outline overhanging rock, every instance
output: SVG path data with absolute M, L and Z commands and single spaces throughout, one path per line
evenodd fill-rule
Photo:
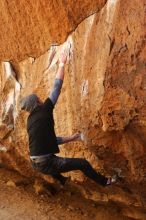
M 10 0 L 12 1 L 4 0 L 0 0 L 0 17 L 1 15 L 0 24 L 0 43 L 0 60 L 6 61 L 11 60 L 15 60 L 19 61 L 29 56 L 36 57 L 45 52 L 49 48 L 51 44 L 59 44 L 63 42 L 69 34 L 69 33 L 73 31 L 82 20 L 91 14 L 98 11 L 103 7 L 107 0 L 94 0 L 90 1 L 86 0 L 85 1 L 79 0 L 78 1 L 70 0 L 66 1 L 62 0 L 56 1 L 42 0 L 33 0 L 29 1 L 25 0 Z

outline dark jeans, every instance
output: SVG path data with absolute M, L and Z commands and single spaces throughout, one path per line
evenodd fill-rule
M 80 158 L 67 158 L 59 157 L 55 155 L 52 154 L 47 158 L 45 162 L 37 163 L 32 162 L 32 164 L 33 168 L 40 172 L 44 174 L 48 174 L 55 178 L 55 179 L 59 180 L 61 184 L 64 184 L 67 178 L 61 175 L 60 173 L 63 173 L 75 170 L 79 170 L 83 172 L 85 175 L 86 176 L 93 180 L 97 183 L 105 187 L 108 179 L 99 173 L 95 171 L 87 160 Z

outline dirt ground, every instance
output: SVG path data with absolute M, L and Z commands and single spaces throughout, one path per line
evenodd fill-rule
M 97 202 L 84 198 L 81 193 L 79 185 L 76 183 L 71 183 L 67 186 L 63 188 L 60 188 L 56 185 L 47 185 L 43 188 L 42 193 L 35 193 L 42 190 L 35 190 L 34 185 L 34 180 L 29 180 L 17 173 L 13 171 L 8 170 L 4 168 L 0 168 L 0 220 L 39 220 L 89 220 L 89 219 L 96 220 L 119 220 L 123 219 L 126 220 L 135 219 L 139 218 L 132 218 L 124 216 L 121 210 L 122 210 L 116 203 L 112 202 Z M 146 215 L 142 215 L 142 219 L 144 219 Z

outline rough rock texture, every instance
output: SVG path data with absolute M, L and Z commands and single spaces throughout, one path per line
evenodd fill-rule
M 140 206 L 146 206 L 146 192 L 145 190 L 146 178 L 146 76 L 145 72 L 146 66 L 146 48 L 145 15 L 146 5 L 144 0 L 123 0 L 108 0 L 106 4 L 101 11 L 85 19 L 68 38 L 66 41 L 71 43 L 71 51 L 69 59 L 65 69 L 65 79 L 61 95 L 55 109 L 56 133 L 60 135 L 66 135 L 78 131 L 84 132 L 85 138 L 85 143 L 81 143 L 69 144 L 61 148 L 61 155 L 84 157 L 90 161 L 94 167 L 100 170 L 107 175 L 113 174 L 117 168 L 121 169 L 125 182 L 115 189 L 110 191 L 107 200 L 117 201 L 126 205 Z M 32 171 L 28 162 L 27 141 L 27 135 L 25 129 L 27 113 L 20 112 L 18 102 L 21 97 L 35 91 L 43 100 L 48 96 L 58 66 L 57 62 L 62 48 L 69 45 L 67 43 L 60 46 L 52 46 L 49 51 L 37 59 L 29 58 L 18 63 L 16 59 L 20 56 L 16 54 L 15 61 L 11 62 L 2 62 L 0 80 L 1 104 L 0 112 L 1 118 L 0 126 L 1 158 L 2 162 L 14 168 L 25 175 L 32 176 Z M 96 196 L 94 191 L 85 197 L 95 200 L 102 198 L 102 189 L 99 190 L 101 194 Z M 80 172 L 72 172 L 72 179 L 83 180 Z M 135 218 L 130 212 L 125 207 L 125 215 Z M 49 61 L 52 55 L 54 49 L 56 53 L 50 66 Z M 47 46 L 40 48 L 39 53 L 47 49 Z M 103 194 L 103 198 L 107 199 L 107 194 Z M 45 45 L 49 45 L 49 41 L 45 41 Z M 23 56 L 25 51 L 22 46 Z M 13 50 L 10 52 L 15 56 Z
M 86 17 L 95 12 L 100 10 L 103 5 L 105 4 L 106 0 L 94 0 L 90 1 L 86 0 L 82 1 L 83 0 L 74 1 L 76 0 L 55 0 L 51 1 L 47 0 L 30 0 L 32 1 L 24 0 L 10 0 L 0 0 L 0 17 L 1 15 L 0 24 L 1 29 L 0 36 L 0 60 L 21 60 L 29 56 L 35 57 L 38 56 L 48 49 L 51 44 L 58 44 L 64 41 L 67 37 L 70 32 L 74 30 L 81 21 Z

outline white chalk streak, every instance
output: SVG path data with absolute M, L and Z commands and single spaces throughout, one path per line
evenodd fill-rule
M 5 146 L 1 145 L 0 146 L 0 152 L 7 152 L 7 148 Z

